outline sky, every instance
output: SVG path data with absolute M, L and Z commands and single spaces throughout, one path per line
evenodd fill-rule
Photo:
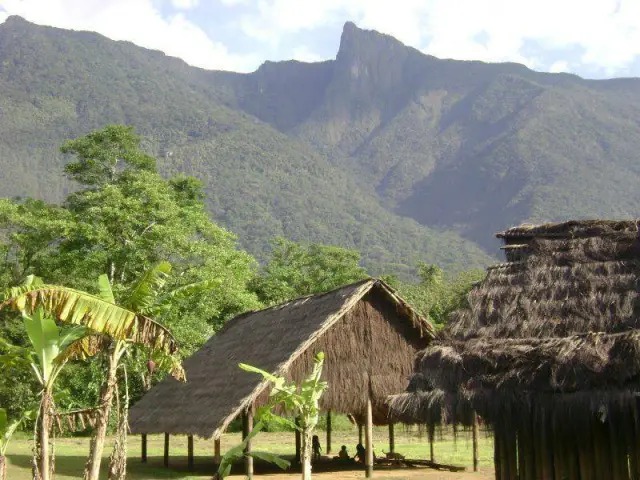
M 95 31 L 115 40 L 127 40 L 141 46 L 159 50 L 202 68 L 246 72 L 253 71 L 266 60 L 283 60 L 318 61 L 335 58 L 343 25 L 350 20 L 360 27 L 390 34 L 406 44 L 436 57 L 493 62 L 516 61 L 538 71 L 568 72 L 591 78 L 640 76 L 640 0 L 134 0 L 0 0 L 0 23 L 10 15 L 19 15 L 34 23 L 70 29 Z

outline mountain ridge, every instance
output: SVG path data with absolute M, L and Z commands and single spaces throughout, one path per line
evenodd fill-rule
M 0 25 L 0 88 L 8 95 L 0 101 L 0 164 L 4 169 L 0 187 L 10 194 L 37 194 L 58 201 L 71 186 L 46 167 L 54 164 L 60 169 L 65 160 L 55 150 L 60 141 L 112 122 L 135 124 L 146 139 L 145 148 L 159 157 L 164 173 L 186 172 L 204 179 L 212 215 L 238 234 L 243 245 L 259 256 L 265 252 L 268 237 L 282 234 L 295 240 L 318 241 L 362 249 L 366 264 L 376 271 L 408 272 L 419 259 L 456 269 L 487 265 L 496 249 L 493 233 L 515 223 L 590 217 L 635 217 L 640 196 L 633 185 L 640 180 L 640 79 L 586 80 L 574 75 L 535 72 L 522 65 L 439 59 L 405 46 L 393 37 L 345 23 L 336 59 L 313 63 L 289 61 L 263 63 L 256 71 L 245 74 L 197 69 L 178 59 L 125 42 L 115 42 L 94 33 L 65 31 L 14 19 Z

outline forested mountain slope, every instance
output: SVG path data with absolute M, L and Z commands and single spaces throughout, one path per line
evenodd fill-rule
M 215 74 L 187 66 L 184 62 L 123 42 L 115 42 L 93 33 L 67 31 L 34 25 L 14 16 L 0 26 L 0 191 L 3 196 L 32 196 L 58 202 L 72 186 L 62 178 L 64 159 L 57 150 L 62 141 L 110 123 L 133 124 L 146 139 L 146 150 L 159 157 L 161 168 L 167 173 L 185 172 L 201 179 L 206 185 L 207 200 L 214 217 L 237 234 L 242 245 L 260 256 L 273 237 L 280 234 L 292 239 L 332 243 L 361 250 L 366 264 L 374 271 L 408 272 L 421 259 L 457 269 L 486 264 L 488 256 L 472 243 L 453 233 L 430 229 L 383 208 L 375 193 L 362 186 L 356 179 L 306 143 L 280 132 L 256 117 L 230 106 L 232 92 L 225 87 L 228 75 L 218 82 Z
M 186 172 L 204 180 L 212 215 L 238 235 L 242 244 L 260 256 L 274 235 L 358 248 L 373 271 L 407 272 L 418 259 L 451 268 L 480 266 L 492 261 L 484 251 L 495 252 L 493 232 L 514 223 L 584 217 L 636 217 L 640 195 L 640 113 L 640 79 L 589 81 L 572 75 L 538 73 L 516 64 L 491 64 L 437 59 L 407 47 L 391 37 L 345 24 L 337 59 L 314 64 L 295 62 L 267 62 L 252 74 L 207 71 L 187 66 L 185 62 L 123 42 L 114 42 L 96 34 L 40 27 L 13 16 L 0 26 L 0 188 L 3 196 L 29 195 L 58 201 L 71 186 L 61 177 L 63 159 L 56 151 L 62 141 L 110 123 L 132 123 L 147 140 L 147 150 L 158 157 L 165 173 Z

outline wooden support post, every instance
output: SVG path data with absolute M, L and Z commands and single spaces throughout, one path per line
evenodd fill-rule
M 247 438 L 253 427 L 253 416 L 252 405 L 243 413 L 243 440 Z M 250 455 L 245 455 L 245 462 L 246 476 L 249 480 L 253 480 L 253 457 Z M 251 453 L 251 442 L 249 441 L 246 446 L 245 453 Z
M 295 432 L 295 462 L 299 464 L 300 464 L 301 460 L 301 434 L 300 430 L 296 429 Z M 296 418 L 295 421 L 296 426 L 300 426 L 299 418 Z
M 435 462 L 434 449 L 435 425 L 429 425 L 428 428 L 428 438 L 430 450 L 430 460 L 431 462 Z
M 478 471 L 479 456 L 478 453 L 478 419 L 477 414 L 474 410 L 473 414 L 472 437 L 473 459 L 473 471 L 476 472 Z
M 330 408 L 326 414 L 326 455 L 330 455 L 332 450 L 332 416 Z
M 147 463 L 147 435 L 142 433 L 141 438 L 141 462 L 143 463 Z
M 219 463 L 221 459 L 221 439 L 217 437 L 214 441 L 214 459 L 216 463 Z
M 365 464 L 366 472 L 366 478 L 372 478 L 373 474 L 373 449 L 372 438 L 373 432 L 372 409 L 372 404 L 370 394 L 367 400 L 366 417 L 366 427 L 365 438 L 366 458 Z
M 192 471 L 194 468 L 194 447 L 193 436 L 189 435 L 187 441 L 188 439 L 188 470 Z
M 169 434 L 165 432 L 164 437 L 164 467 L 168 468 L 169 464 Z
M 363 425 L 360 423 L 358 423 L 358 443 L 362 445 L 363 443 Z
M 388 425 L 389 433 L 389 452 L 393 454 L 394 452 L 395 454 L 395 441 L 394 426 L 393 422 Z

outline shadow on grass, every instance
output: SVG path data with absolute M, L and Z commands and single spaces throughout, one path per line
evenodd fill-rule
M 218 466 L 210 456 L 194 456 L 194 468 L 190 470 L 187 463 L 187 459 L 183 457 L 170 457 L 168 469 L 164 467 L 162 456 L 149 457 L 147 463 L 141 463 L 140 458 L 129 456 L 127 467 L 127 480 L 178 479 L 194 476 L 213 477 L 217 470 Z M 76 478 L 82 478 L 83 471 L 87 456 L 79 456 L 57 455 L 56 460 L 56 473 Z M 345 462 L 324 458 L 313 463 L 313 471 L 317 473 L 339 471 L 364 471 L 363 465 L 355 462 Z M 283 473 L 283 471 L 273 464 L 255 459 L 254 464 L 254 472 L 258 475 Z M 30 470 L 32 457 L 28 455 L 9 455 L 10 463 L 20 468 Z M 232 469 L 232 474 L 242 475 L 245 471 L 244 461 L 235 463 Z M 375 466 L 376 471 L 405 470 L 409 467 L 381 466 Z M 285 473 L 301 473 L 300 465 L 293 463 Z M 102 467 L 102 474 L 106 476 L 108 459 L 104 457 Z M 292 462 L 294 457 L 283 456 Z

